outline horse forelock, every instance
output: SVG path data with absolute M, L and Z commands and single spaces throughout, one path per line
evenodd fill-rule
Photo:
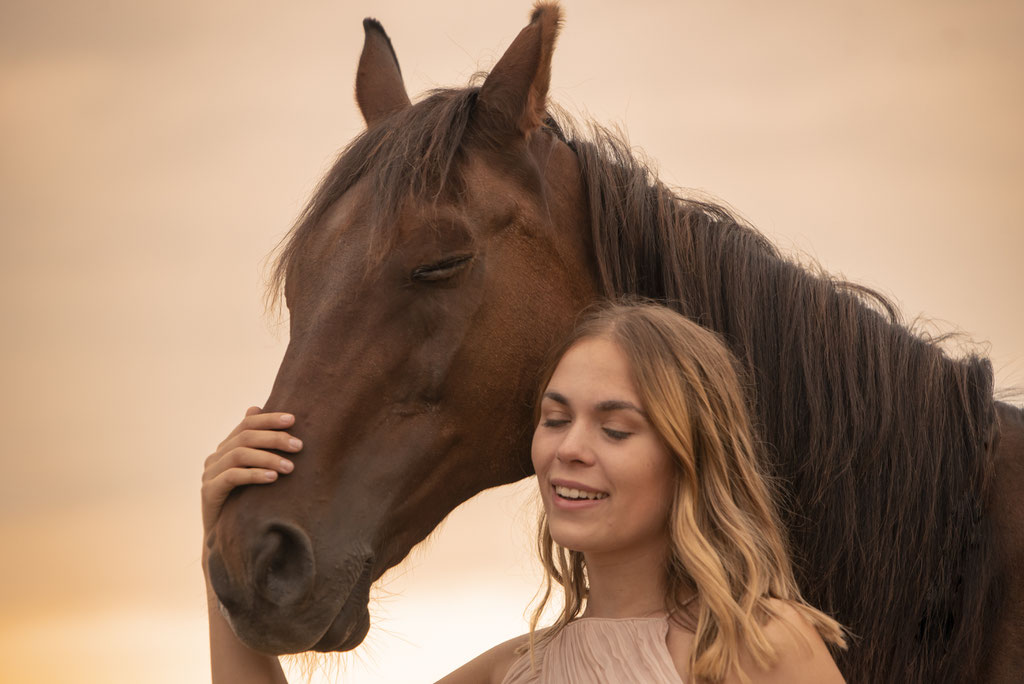
M 767 239 L 718 204 L 682 198 L 662 184 L 621 135 L 596 126 L 588 139 L 572 139 L 587 188 L 592 236 L 605 295 L 635 294 L 664 301 L 692 319 L 720 333 L 746 368 L 753 410 L 776 474 L 789 490 L 783 512 L 794 547 L 798 577 L 811 603 L 835 614 L 856 636 L 870 637 L 839 657 L 849 681 L 969 681 L 977 667 L 982 634 L 990 623 L 992 578 L 988 537 L 982 512 L 989 489 L 994 422 L 993 379 L 990 363 L 972 354 L 957 360 L 944 354 L 938 340 L 921 338 L 902 323 L 897 308 L 884 295 L 785 259 Z
M 288 269 L 310 244 L 330 208 L 359 180 L 366 178 L 373 190 L 369 195 L 368 217 L 371 231 L 366 258 L 369 268 L 379 263 L 392 249 L 399 234 L 396 220 L 403 206 L 411 199 L 432 203 L 457 198 L 464 189 L 463 168 L 472 115 L 480 86 L 472 85 L 461 89 L 434 89 L 413 106 L 397 112 L 362 132 L 348 144 L 320 183 L 296 222 L 277 247 L 271 264 L 266 293 L 267 308 L 272 311 L 280 305 Z M 572 146 L 555 117 L 547 116 L 543 128 L 560 140 Z M 487 73 L 480 72 L 471 77 L 471 83 L 481 83 Z
M 355 183 L 365 178 L 374 191 L 367 194 L 370 234 L 366 258 L 370 266 L 381 261 L 392 249 L 398 234 L 396 220 L 403 206 L 411 199 L 433 202 L 456 196 L 461 188 L 462 148 L 479 87 L 462 89 L 436 89 L 413 106 L 394 113 L 355 137 L 344 149 L 317 188 L 293 227 L 278 245 L 268 281 L 266 300 L 270 309 L 279 306 L 289 267 L 309 245 L 329 210 Z

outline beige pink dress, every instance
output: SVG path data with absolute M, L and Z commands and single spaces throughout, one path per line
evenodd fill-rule
M 524 653 L 514 661 L 503 680 L 503 684 L 620 684 L 636 682 L 647 684 L 683 684 L 667 648 L 668 622 L 666 617 L 618 619 L 598 618 L 580 618 L 570 623 L 551 640 L 539 646 L 535 651 L 536 670 L 532 667 L 529 653 Z

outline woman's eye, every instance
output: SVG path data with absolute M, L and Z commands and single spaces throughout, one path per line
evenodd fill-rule
M 542 420 L 542 426 L 549 428 L 555 428 L 563 426 L 569 423 L 569 419 L 561 419 L 550 418 Z
M 615 440 L 620 441 L 625 439 L 633 433 L 617 430 L 611 428 L 607 428 L 603 428 L 604 432 L 611 438 Z

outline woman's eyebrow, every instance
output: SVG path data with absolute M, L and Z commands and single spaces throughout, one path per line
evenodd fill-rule
M 646 418 L 646 414 L 642 409 L 631 402 L 623 400 L 606 400 L 597 404 L 594 409 L 598 412 L 610 412 L 620 410 L 630 410 L 635 412 Z M 564 406 L 569 407 L 570 403 L 568 399 L 560 393 L 555 391 L 548 391 L 542 396 Z
M 608 412 L 620 410 L 631 410 L 637 412 L 642 416 L 646 417 L 645 413 L 641 408 L 630 402 L 622 400 L 607 400 L 601 402 L 596 405 L 596 410 L 599 412 Z
M 547 391 L 543 396 L 556 402 L 568 407 L 570 402 L 561 394 L 557 392 L 551 391 Z

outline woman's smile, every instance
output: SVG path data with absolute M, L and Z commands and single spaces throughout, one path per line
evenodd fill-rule
M 609 497 L 609 493 L 568 480 L 551 480 L 552 500 L 553 506 L 566 511 L 584 510 L 594 508 L 605 501 Z

